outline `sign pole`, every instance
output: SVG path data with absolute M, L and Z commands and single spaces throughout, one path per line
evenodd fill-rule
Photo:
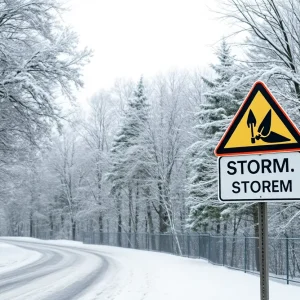
M 260 290 L 261 300 L 269 300 L 269 272 L 268 249 L 268 224 L 267 207 L 267 203 L 263 202 L 258 202 L 259 208 L 259 249 L 260 271 Z

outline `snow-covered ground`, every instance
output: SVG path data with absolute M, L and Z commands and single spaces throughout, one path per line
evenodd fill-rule
M 76 298 L 86 300 L 98 299 L 105 300 L 175 300 L 179 299 L 189 300 L 193 299 L 214 300 L 226 299 L 224 300 L 259 300 L 259 277 L 217 266 L 212 265 L 203 260 L 184 258 L 166 254 L 135 250 L 104 246 L 85 245 L 78 242 L 62 241 L 44 241 L 28 239 L 12 239 L 12 241 L 21 241 L 33 243 L 42 243 L 46 245 L 68 251 L 72 248 L 74 252 L 89 256 L 88 262 L 89 266 L 93 265 L 93 259 L 95 264 L 99 264 L 99 257 L 90 253 L 98 254 L 107 260 L 108 267 L 104 274 L 91 283 L 87 289 Z M 300 300 L 300 287 L 270 281 L 270 300 Z M 78 264 L 70 275 L 75 279 L 80 276 L 81 270 L 87 269 L 82 265 Z M 58 274 L 46 277 L 51 281 L 52 287 L 61 288 L 52 283 L 58 282 Z M 28 282 L 27 290 L 35 286 L 39 281 Z M 46 299 L 57 299 L 49 297 Z M 37 248 L 42 247 L 37 244 Z
M 226 268 L 212 265 L 203 260 L 184 258 L 166 254 L 102 246 L 99 248 L 116 262 L 116 272 L 112 279 L 107 278 L 107 284 L 101 295 L 98 299 L 131 300 L 183 300 L 192 300 L 196 299 L 211 300 L 259 300 L 259 278 L 255 276 L 238 271 L 230 270 Z M 300 300 L 300 287 L 292 286 L 270 281 L 270 300 Z
M 5 243 L 0 242 L 0 274 L 14 270 L 22 267 L 32 263 L 40 259 L 41 258 L 41 254 L 40 253 L 35 251 L 29 250 Z

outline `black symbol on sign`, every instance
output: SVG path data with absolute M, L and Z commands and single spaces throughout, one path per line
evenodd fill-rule
M 256 140 L 260 139 L 267 143 L 274 143 L 290 141 L 291 140 L 275 132 L 271 131 L 272 112 L 270 109 L 262 121 L 258 128 L 256 136 L 254 134 L 254 128 L 256 125 L 256 119 L 251 109 L 250 110 L 248 115 L 247 124 L 251 131 L 251 143 L 254 144 Z

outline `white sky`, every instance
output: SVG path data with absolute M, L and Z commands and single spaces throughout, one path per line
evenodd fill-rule
M 214 60 L 213 47 L 224 36 L 228 35 L 228 28 L 224 23 L 217 19 L 217 15 L 210 10 L 215 8 L 215 0 L 69 0 L 69 5 L 72 10 L 66 20 L 73 26 L 80 36 L 80 43 L 94 50 L 94 55 L 89 65 L 85 68 L 84 73 L 85 88 L 80 97 L 88 97 L 100 89 L 112 87 L 115 79 L 121 77 L 130 78 L 137 81 L 142 74 L 147 77 L 175 68 L 193 68 L 206 66 Z

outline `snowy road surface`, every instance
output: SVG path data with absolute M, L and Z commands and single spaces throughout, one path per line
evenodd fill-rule
M 27 238 L 0 238 L 0 300 L 32 300 L 39 299 L 68 300 L 75 299 L 90 300 L 94 299 L 111 300 L 183 300 L 199 299 L 204 300 L 259 300 L 259 277 L 211 265 L 204 261 L 178 257 L 166 254 L 118 248 L 105 246 L 85 245 L 79 242 L 61 241 L 44 241 Z M 287 285 L 270 281 L 270 300 L 280 300 L 284 299 L 293 300 L 300 299 L 300 287 Z

